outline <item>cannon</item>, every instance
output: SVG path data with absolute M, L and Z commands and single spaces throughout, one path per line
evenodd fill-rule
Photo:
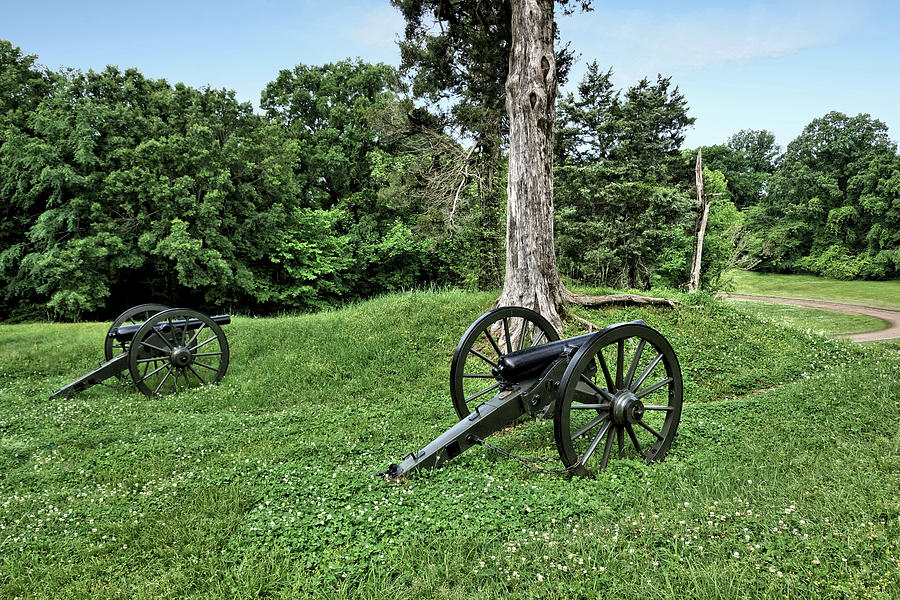
M 519 307 L 503 307 L 489 311 L 476 320 L 463 335 L 455 351 L 450 368 L 450 396 L 459 421 L 419 451 L 407 454 L 399 464 L 391 464 L 382 476 L 392 480 L 422 469 L 432 469 L 476 445 L 489 445 L 484 439 L 524 417 L 552 418 L 556 447 L 564 468 L 560 471 L 587 477 L 605 469 L 613 456 L 639 458 L 649 462 L 663 459 L 671 445 L 679 423 L 683 399 L 683 380 L 676 354 L 664 336 L 640 320 L 615 324 L 593 333 L 562 340 L 547 320 L 534 311 Z
M 159 304 L 143 304 L 131 308 L 119 315 L 112 324 L 104 340 L 105 363 L 52 393 L 49 398 L 68 397 L 112 378 L 125 381 L 127 372 L 136 387 L 146 396 L 163 395 L 220 381 L 227 369 L 229 361 L 229 346 L 221 326 L 230 323 L 230 315 L 208 316 L 195 310 L 169 307 Z

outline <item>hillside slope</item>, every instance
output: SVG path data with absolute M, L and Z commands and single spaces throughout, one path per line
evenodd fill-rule
M 686 406 L 673 450 L 663 464 L 617 460 L 595 480 L 537 474 L 486 450 L 473 449 L 438 471 L 391 484 L 371 476 L 409 451 L 420 447 L 455 421 L 448 393 L 449 359 L 464 329 L 490 305 L 494 295 L 444 292 L 391 295 L 336 311 L 270 319 L 237 318 L 227 329 L 233 362 L 221 386 L 151 400 L 132 392 L 96 387 L 72 399 L 48 401 L 48 393 L 97 364 L 107 324 L 0 326 L 0 573 L 0 595 L 54 598 L 249 597 L 394 598 L 593 597 L 614 593 L 626 597 L 888 596 L 900 586 L 900 437 L 900 351 L 866 348 L 766 323 L 706 297 L 678 309 L 621 309 L 578 313 L 601 325 L 642 317 L 669 338 L 684 369 Z M 492 440 L 510 452 L 553 456 L 551 422 L 528 422 Z

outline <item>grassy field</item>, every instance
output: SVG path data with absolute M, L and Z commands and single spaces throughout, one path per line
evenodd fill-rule
M 880 281 L 842 281 L 807 275 L 791 275 L 769 274 L 735 270 L 729 273 L 729 277 L 733 278 L 733 289 L 728 291 L 738 294 L 799 298 L 852 304 L 897 310 L 900 310 L 900 280 Z
M 835 311 L 747 300 L 728 299 L 724 301 L 743 311 L 748 312 L 764 319 L 803 330 L 808 330 L 830 336 L 874 331 L 886 328 L 888 324 L 882 320 L 864 315 L 843 313 Z
M 683 308 L 579 311 L 599 325 L 642 317 L 671 340 L 684 371 L 686 404 L 675 445 L 664 463 L 617 460 L 595 480 L 539 474 L 478 447 L 441 469 L 392 484 L 372 476 L 456 422 L 447 391 L 450 356 L 464 329 L 491 304 L 494 295 L 445 292 L 388 296 L 337 311 L 272 319 L 237 318 L 227 328 L 233 363 L 222 385 L 158 399 L 98 386 L 71 399 L 48 400 L 48 393 L 97 364 L 107 324 L 0 326 L 0 598 L 599 598 L 791 598 L 896 597 L 900 579 L 900 351 L 891 346 L 861 347 L 763 320 L 707 297 L 683 298 Z M 552 422 L 531 420 L 492 441 L 514 453 L 553 455 Z

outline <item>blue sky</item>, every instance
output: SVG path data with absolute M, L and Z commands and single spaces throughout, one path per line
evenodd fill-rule
M 613 66 L 618 86 L 628 86 L 644 76 L 667 75 L 681 88 L 697 121 L 685 140 L 687 146 L 725 142 L 728 136 L 743 128 L 770 129 L 783 147 L 811 120 L 835 109 L 852 115 L 863 111 L 886 122 L 895 141 L 900 140 L 900 3 L 878 0 L 855 2 L 792 0 L 756 2 L 639 2 L 623 8 L 621 2 L 595 2 L 593 12 L 559 17 L 561 35 L 581 57 L 569 85 L 580 79 L 586 62 L 596 59 L 603 68 Z M 0 38 L 7 39 L 51 68 L 101 69 L 109 64 L 140 69 L 145 75 L 193 85 L 233 88 L 240 99 L 258 103 L 260 90 L 282 70 L 298 63 L 317 64 L 353 57 L 398 65 L 399 56 L 395 42 L 404 24 L 387 0 L 325 2 L 268 0 L 252 2 L 217 1 L 95 2 L 0 0 Z

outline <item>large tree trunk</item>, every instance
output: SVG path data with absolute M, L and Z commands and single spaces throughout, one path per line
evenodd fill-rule
M 506 91 L 506 101 L 510 124 L 510 141 L 506 249 L 506 267 L 503 291 L 498 301 L 499 306 L 515 305 L 528 307 L 542 314 L 558 331 L 562 330 L 563 290 L 556 264 L 553 228 L 553 174 L 552 163 L 555 123 L 556 68 L 553 44 L 554 25 L 553 12 L 554 0 L 511 0 L 512 26 L 512 42 Z

